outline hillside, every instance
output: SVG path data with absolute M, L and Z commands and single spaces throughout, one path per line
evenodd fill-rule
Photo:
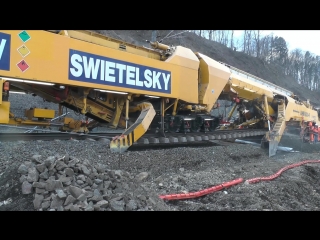
M 241 52 L 231 50 L 231 49 L 219 43 L 205 39 L 193 33 L 186 32 L 178 36 L 181 38 L 170 38 L 164 39 L 162 43 L 169 45 L 180 45 L 191 49 L 196 52 L 200 52 L 214 59 L 215 60 L 223 62 L 261 78 L 293 92 L 300 97 L 300 99 L 305 100 L 309 99 L 316 106 L 320 106 L 320 100 L 319 93 L 312 91 L 305 87 L 298 84 L 292 77 L 284 75 L 280 66 L 273 64 L 268 64 L 260 59 L 248 55 Z M 94 30 L 107 36 L 119 39 L 136 45 L 150 47 L 146 41 L 146 40 L 150 40 L 152 31 L 150 30 Z M 163 31 L 158 31 L 160 35 L 157 39 L 162 39 L 167 35 L 168 31 L 162 30 Z

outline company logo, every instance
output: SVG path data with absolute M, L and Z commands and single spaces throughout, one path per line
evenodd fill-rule
M 11 39 L 11 35 L 3 33 L 0 32 L 0 70 L 5 70 L 9 71 L 10 69 L 10 49 Z
M 171 94 L 171 72 L 163 70 L 118 60 L 71 49 L 69 51 L 69 79 L 73 80 L 93 83 L 128 88 Z

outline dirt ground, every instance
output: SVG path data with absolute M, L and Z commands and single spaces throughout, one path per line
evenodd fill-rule
M 320 163 L 307 164 L 285 171 L 278 177 L 271 181 L 264 181 L 252 184 L 246 184 L 245 181 L 256 177 L 264 177 L 272 175 L 279 171 L 283 167 L 306 160 L 320 160 L 320 152 L 306 153 L 297 152 L 293 153 L 283 152 L 278 152 L 277 156 L 270 158 L 265 150 L 250 145 L 234 144 L 226 146 L 220 146 L 196 148 L 182 148 L 136 151 L 130 151 L 122 155 L 112 154 L 104 144 L 98 142 L 78 141 L 76 148 L 72 141 L 51 142 L 44 141 L 42 142 L 20 142 L 15 144 L 4 142 L 0 145 L 1 170 L 0 179 L 0 211 L 34 211 L 33 202 L 34 198 L 33 194 L 25 195 L 21 193 L 21 184 L 17 170 L 21 163 L 30 160 L 33 154 L 39 154 L 45 157 L 55 154 L 64 154 L 68 152 L 82 161 L 88 160 L 96 164 L 101 163 L 107 165 L 109 169 L 127 171 L 132 175 L 136 175 L 142 172 L 148 172 L 148 177 L 139 184 L 140 191 L 156 199 L 158 208 L 151 208 L 157 211 L 301 211 L 314 211 L 319 209 L 320 195 Z M 161 195 L 188 193 L 194 192 L 215 186 L 242 177 L 243 182 L 217 192 L 193 199 L 166 201 L 157 198 Z

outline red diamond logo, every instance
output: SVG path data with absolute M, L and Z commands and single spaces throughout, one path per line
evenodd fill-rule
M 29 67 L 29 65 L 25 62 L 27 61 L 24 60 L 20 61 L 17 65 L 19 69 L 23 72 L 27 70 Z

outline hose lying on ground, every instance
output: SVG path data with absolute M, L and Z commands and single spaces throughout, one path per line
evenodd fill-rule
M 223 189 L 240 183 L 244 181 L 242 180 L 244 179 L 240 178 L 227 182 L 226 182 L 216 186 L 202 190 L 196 192 L 183 194 L 178 194 L 162 195 L 158 196 L 162 199 L 167 200 L 175 200 L 186 199 L 195 198 L 206 195 L 210 193 L 211 193 L 222 190 Z
M 306 160 L 301 162 L 292 164 L 282 168 L 276 173 L 270 176 L 266 177 L 259 177 L 250 179 L 245 181 L 245 183 L 249 184 L 256 183 L 262 181 L 269 181 L 274 179 L 278 177 L 283 172 L 289 169 L 293 168 L 309 163 L 320 163 L 320 160 Z
M 180 194 L 160 195 L 159 197 L 164 200 L 175 200 L 188 199 L 200 197 L 223 189 L 240 183 L 243 182 L 243 178 L 239 178 L 219 185 L 192 193 Z M 320 163 L 320 160 L 306 160 L 301 162 L 292 164 L 282 168 L 276 173 L 270 176 L 266 177 L 259 177 L 250 179 L 245 181 L 246 184 L 250 184 L 255 183 L 262 181 L 269 181 L 274 179 L 278 177 L 285 171 L 289 169 L 293 168 L 309 163 Z

